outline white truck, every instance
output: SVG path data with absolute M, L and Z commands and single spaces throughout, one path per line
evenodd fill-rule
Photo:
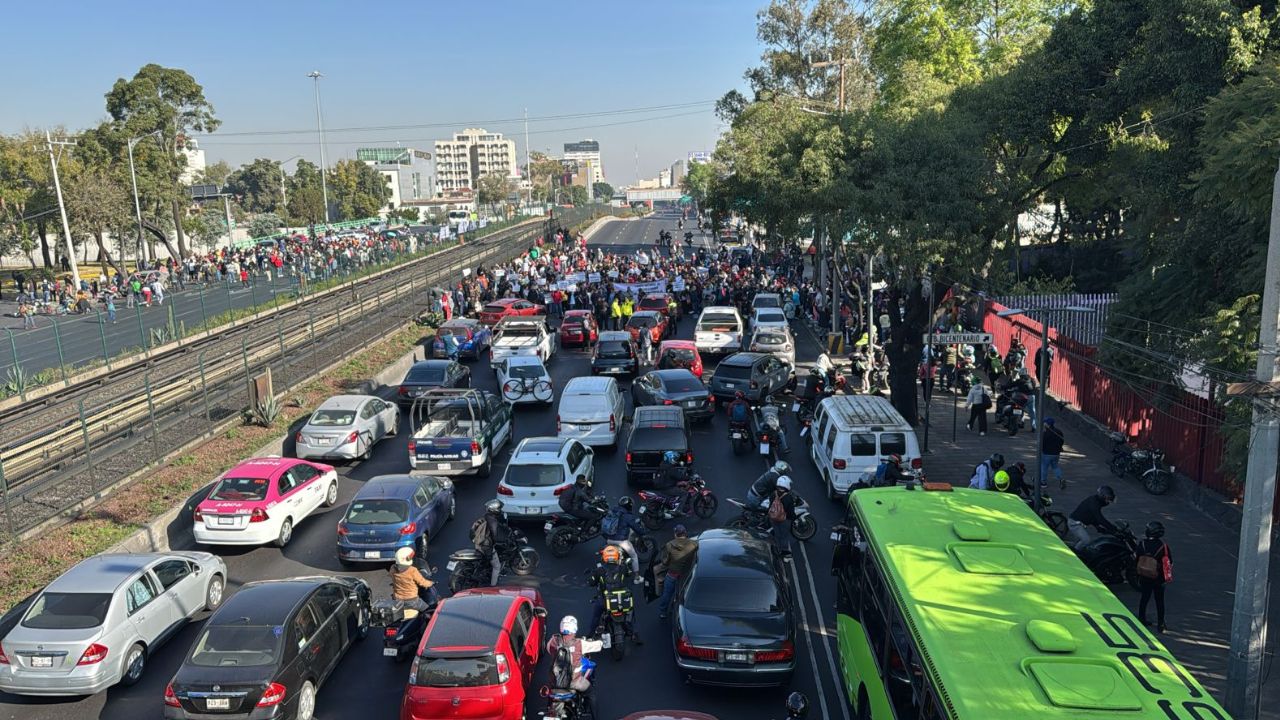
M 727 354 L 741 351 L 744 323 L 737 309 L 731 306 L 709 306 L 704 308 L 697 321 L 695 332 L 695 345 L 701 354 Z
M 543 316 L 510 316 L 504 318 L 495 326 L 490 355 L 491 364 L 515 356 L 535 356 L 543 362 L 548 361 L 556 350 L 556 336 Z

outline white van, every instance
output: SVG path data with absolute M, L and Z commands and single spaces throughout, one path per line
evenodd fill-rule
M 896 453 L 902 456 L 905 467 L 919 468 L 921 464 L 920 448 L 914 431 L 886 398 L 875 395 L 830 396 L 819 403 L 812 422 L 813 433 L 810 439 L 810 455 L 831 499 L 836 500 L 845 495 L 869 473 L 874 474 L 882 459 Z
M 557 437 L 575 439 L 587 446 L 601 446 L 616 447 L 620 430 L 625 414 L 625 401 L 614 377 L 573 377 L 562 391 L 557 414 Z
M 737 309 L 731 306 L 708 306 L 703 309 L 695 328 L 695 344 L 700 354 L 726 354 L 741 351 L 742 336 L 745 329 L 743 321 Z

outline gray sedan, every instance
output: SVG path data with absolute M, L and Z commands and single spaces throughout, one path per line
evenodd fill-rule
M 338 395 L 330 398 L 321 404 L 295 436 L 296 457 L 303 459 L 367 459 L 378 441 L 396 434 L 399 423 L 399 407 L 377 397 L 364 395 Z
M 795 366 L 795 353 L 796 343 L 789 329 L 785 327 L 764 326 L 753 331 L 745 344 L 744 349 L 751 352 L 766 353 L 771 354 L 792 366 Z
M 141 679 L 149 656 L 199 611 L 216 609 L 222 603 L 226 586 L 227 569 L 221 558 L 206 552 L 185 551 L 164 553 L 101 554 L 83 561 L 50 583 L 29 606 L 21 620 L 0 644 L 0 690 L 19 695 L 69 696 L 94 694 L 118 683 L 131 686 Z

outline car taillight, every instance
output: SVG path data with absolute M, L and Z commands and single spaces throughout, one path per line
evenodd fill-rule
M 510 678 L 510 668 L 505 654 L 501 653 L 495 653 L 495 662 L 498 675 L 499 684 L 507 682 Z
M 759 651 L 755 652 L 755 659 L 757 663 L 762 662 L 780 662 L 792 660 L 794 657 L 794 647 L 792 641 L 787 640 L 781 649 L 777 650 Z
M 266 521 L 269 519 L 266 511 L 260 508 L 255 508 L 252 512 L 250 516 L 249 522 L 253 523 Z
M 557 413 L 556 420 L 556 427 L 557 433 L 560 433 L 562 429 L 562 423 L 561 418 Z
M 691 450 L 685 453 L 685 460 L 686 464 L 692 464 L 694 458 Z
M 78 666 L 90 665 L 100 663 L 107 657 L 108 651 L 107 647 L 97 643 L 93 643 L 83 653 L 77 663 Z
M 669 405 L 668 406 L 673 404 L 673 400 L 667 399 L 663 401 L 664 406 L 665 405 Z
M 347 437 L 345 443 L 351 443 L 356 442 L 358 438 L 358 432 L 352 431 Z
M 512 489 L 504 485 L 500 484 L 497 489 L 497 494 L 501 495 L 510 496 L 514 496 L 514 493 Z
M 0 647 L 0 665 L 6 665 L 10 664 L 8 659 L 4 652 L 2 647 Z
M 717 651 L 713 649 L 697 647 L 690 644 L 687 637 L 682 636 L 677 640 L 676 647 L 678 655 L 690 658 L 713 661 L 717 660 Z
M 384 632 L 384 637 L 389 639 L 394 637 L 398 634 L 398 630 L 394 627 L 387 627 Z
M 714 405 L 715 401 L 715 397 L 712 393 L 707 396 L 707 401 L 709 405 Z
M 416 454 L 416 441 L 411 439 L 408 443 L 408 453 L 412 455 L 412 454 Z
M 164 694 L 164 705 L 172 707 L 181 707 L 181 704 L 174 691 L 171 684 L 167 684 Z
M 922 469 L 922 458 L 913 458 L 911 461 L 911 467 L 914 469 Z
M 626 452 L 625 457 L 625 463 L 629 465 L 630 464 L 632 463 L 632 453 L 630 452 Z
M 303 436 L 301 432 L 297 432 L 295 436 L 295 442 L 298 443 L 303 443 Z
M 202 510 L 198 507 L 196 507 L 193 512 L 193 520 L 198 523 L 203 521 L 204 518 Z
M 349 530 L 347 526 L 342 522 L 337 523 L 337 534 L 340 536 L 346 536 L 349 534 Z
M 284 700 L 286 693 L 286 689 L 284 685 L 273 682 L 266 688 L 257 704 L 258 707 L 268 707 L 278 705 Z
M 398 387 L 398 394 L 406 396 L 408 395 L 408 388 L 402 385 Z
M 750 389 L 757 389 L 759 386 L 757 381 L 751 381 L 749 385 Z
M 611 414 L 609 420 L 609 428 L 610 432 L 616 432 L 616 416 L 613 414 Z
M 416 522 L 411 522 L 403 526 L 400 530 L 400 535 L 412 535 L 416 533 L 417 529 Z
M 843 459 L 834 459 L 832 462 L 833 468 L 837 470 L 842 470 L 846 469 L 846 461 Z
M 572 484 L 566 484 L 556 488 L 554 491 L 554 496 L 559 496 L 570 488 Z
M 472 441 L 470 446 L 470 450 L 473 456 L 480 454 L 481 450 L 480 444 L 476 441 Z

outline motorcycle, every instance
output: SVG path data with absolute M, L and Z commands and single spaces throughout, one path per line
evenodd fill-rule
M 629 588 L 604 591 L 605 614 L 601 617 L 602 626 L 599 630 L 599 637 L 605 648 L 610 650 L 612 659 L 619 661 L 625 657 L 627 640 L 632 632 L 632 623 L 634 611 L 634 595 Z
M 541 686 L 539 693 L 548 703 L 547 709 L 539 714 L 548 720 L 595 720 L 594 706 L 588 695 L 571 689 L 572 673 L 569 668 L 568 650 L 561 649 L 553 661 L 552 672 L 552 681 L 556 687 Z M 596 663 L 583 654 L 580 661 L 580 671 L 589 681 L 593 680 Z
M 888 393 L 890 389 L 889 385 L 888 368 L 886 364 L 882 363 L 877 363 L 873 368 L 871 372 L 871 393 L 884 395 L 883 394 Z
M 1023 424 L 1026 404 L 1028 398 L 1026 394 L 1019 392 L 1001 394 L 997 404 L 996 425 L 1005 427 L 1010 436 L 1015 436 Z
M 967 394 L 972 388 L 972 368 L 969 362 L 965 358 L 961 357 L 957 362 L 955 370 L 955 382 L 958 392 L 962 394 Z
M 771 533 L 772 525 L 768 518 L 768 510 L 766 506 L 752 508 L 743 501 L 735 498 L 727 498 L 728 502 L 738 507 L 741 512 L 739 516 L 730 520 L 724 527 L 732 529 L 745 529 L 757 534 Z M 793 537 L 802 541 L 808 541 L 816 534 L 817 524 L 804 500 L 798 494 L 792 493 L 796 500 L 795 511 L 796 517 L 790 522 L 790 531 Z
M 654 491 L 641 491 L 637 494 L 641 502 L 638 511 L 641 519 L 645 526 L 652 530 L 660 529 L 665 521 L 692 515 L 705 520 L 713 516 L 718 506 L 718 499 L 706 486 L 702 476 L 693 472 L 688 479 L 677 484 L 680 493 L 669 497 Z M 689 510 L 681 510 L 683 505 Z
M 1127 581 L 1134 589 L 1139 589 L 1139 579 L 1136 568 L 1137 554 L 1137 540 L 1125 522 L 1116 522 L 1116 532 L 1100 534 L 1085 543 L 1072 548 L 1084 564 L 1105 584 L 1114 584 Z
M 729 433 L 732 446 L 735 455 L 739 454 L 747 448 L 750 441 L 749 434 L 749 430 L 745 423 L 730 423 Z
M 589 504 L 601 516 L 589 521 L 571 515 L 558 513 L 554 514 L 545 522 L 544 527 L 546 544 L 554 557 L 561 558 L 566 557 L 575 545 L 599 537 L 601 533 L 601 520 L 604 514 L 608 512 L 609 504 L 607 498 L 599 497 Z
M 446 568 L 451 572 L 450 589 L 453 594 L 464 590 L 479 587 L 484 587 L 490 585 L 491 571 L 490 557 L 470 548 L 454 551 L 450 556 Z M 539 556 L 535 549 L 529 545 L 527 537 L 519 529 L 511 528 L 511 540 L 499 547 L 498 551 L 503 570 L 509 570 L 517 575 L 524 576 L 531 574 L 539 565 Z
M 1122 433 L 1114 432 L 1109 435 L 1112 442 L 1112 456 L 1109 462 L 1109 469 L 1119 478 L 1130 474 L 1138 478 L 1148 492 L 1154 495 L 1161 495 L 1168 491 L 1172 480 L 1173 466 L 1166 469 L 1163 465 L 1165 454 L 1163 450 L 1153 448 L 1147 449 L 1137 449 L 1128 445 L 1126 437 Z
M 401 662 L 415 653 L 425 629 L 433 615 L 439 602 L 439 596 L 434 586 L 430 589 L 419 588 L 419 597 L 428 605 L 424 611 L 406 607 L 403 601 L 387 598 L 380 599 L 373 602 L 371 610 L 371 626 L 384 628 L 383 643 L 383 656 L 392 658 L 396 662 Z M 429 577 L 434 575 L 436 568 L 429 568 L 425 574 Z
M 778 454 L 774 447 L 781 444 L 781 435 L 785 430 L 782 425 L 781 408 L 774 404 L 769 403 L 753 409 L 753 417 L 760 454 L 766 456 L 772 462 Z

